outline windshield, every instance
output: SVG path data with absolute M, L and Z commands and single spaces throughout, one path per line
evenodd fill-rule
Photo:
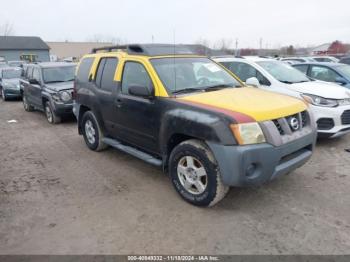
M 340 65 L 342 66 L 338 66 L 337 69 L 340 73 L 348 79 L 350 79 L 350 66 L 348 65 Z
M 75 76 L 75 66 L 65 66 L 61 67 L 55 67 L 43 68 L 43 79 L 45 83 L 64 82 L 69 81 L 73 81 Z
M 310 81 L 305 75 L 298 70 L 287 64 L 276 61 L 259 61 L 261 62 L 256 62 L 275 78 L 279 81 L 285 83 L 295 83 L 306 82 Z
M 19 78 L 21 77 L 22 70 L 18 69 L 16 70 L 3 70 L 3 73 L 2 74 L 4 79 L 8 79 Z
M 241 85 L 237 80 L 221 67 L 209 59 L 207 58 L 195 58 L 159 58 L 151 59 L 151 62 L 167 91 L 171 93 L 177 92 L 180 90 L 191 92 L 192 91 L 209 89 L 210 88 L 240 87 Z

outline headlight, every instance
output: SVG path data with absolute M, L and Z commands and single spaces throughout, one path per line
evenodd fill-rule
M 257 144 L 266 142 L 265 137 L 258 123 L 245 123 L 243 124 L 231 124 L 230 127 L 236 139 L 240 145 Z
M 65 102 L 69 102 L 72 98 L 72 97 L 71 93 L 66 91 L 62 91 L 61 93 L 60 91 L 60 96 L 62 101 Z
M 302 98 L 307 102 L 316 106 L 327 107 L 337 107 L 338 105 L 338 104 L 337 100 L 332 99 L 328 99 L 318 96 L 307 94 L 301 94 Z
M 338 100 L 338 105 L 341 106 L 350 105 L 350 98 L 348 99 L 344 99 Z

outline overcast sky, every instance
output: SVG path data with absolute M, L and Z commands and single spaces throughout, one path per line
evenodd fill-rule
M 175 38 L 177 43 L 192 43 L 201 38 L 208 40 L 213 45 L 223 38 L 232 40 L 232 46 L 237 38 L 240 47 L 259 47 L 261 37 L 263 47 L 278 47 L 291 44 L 309 46 L 339 40 L 350 43 L 350 0 L 245 0 L 241 1 L 221 0 L 97 0 L 1 0 L 0 15 L 0 25 L 9 22 L 13 25 L 15 35 L 34 35 L 42 37 L 46 41 L 87 41 L 97 35 L 107 38 L 111 37 L 120 38 L 129 42 L 152 42 L 152 34 L 156 43 L 173 43 L 175 30 Z

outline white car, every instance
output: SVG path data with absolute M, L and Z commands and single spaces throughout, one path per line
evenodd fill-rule
M 271 59 L 257 58 L 259 57 L 249 58 L 219 57 L 213 59 L 223 65 L 249 85 L 276 92 L 289 95 L 300 98 L 309 103 L 317 124 L 319 137 L 337 137 L 350 132 L 350 94 L 349 89 L 334 84 L 312 80 L 296 69 L 285 63 Z
M 340 60 L 335 57 L 329 56 L 315 56 L 311 58 L 313 59 L 313 60 L 317 62 L 331 62 L 338 63 L 339 61 Z M 312 61 L 307 61 L 310 62 Z

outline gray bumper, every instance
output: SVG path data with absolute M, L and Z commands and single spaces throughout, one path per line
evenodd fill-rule
M 222 177 L 223 183 L 230 186 L 250 186 L 262 184 L 277 177 L 288 173 L 305 164 L 310 158 L 315 145 L 316 137 L 315 133 L 310 134 L 292 142 L 277 147 L 266 143 L 262 144 L 241 146 L 226 146 L 207 142 L 214 155 L 218 163 Z

